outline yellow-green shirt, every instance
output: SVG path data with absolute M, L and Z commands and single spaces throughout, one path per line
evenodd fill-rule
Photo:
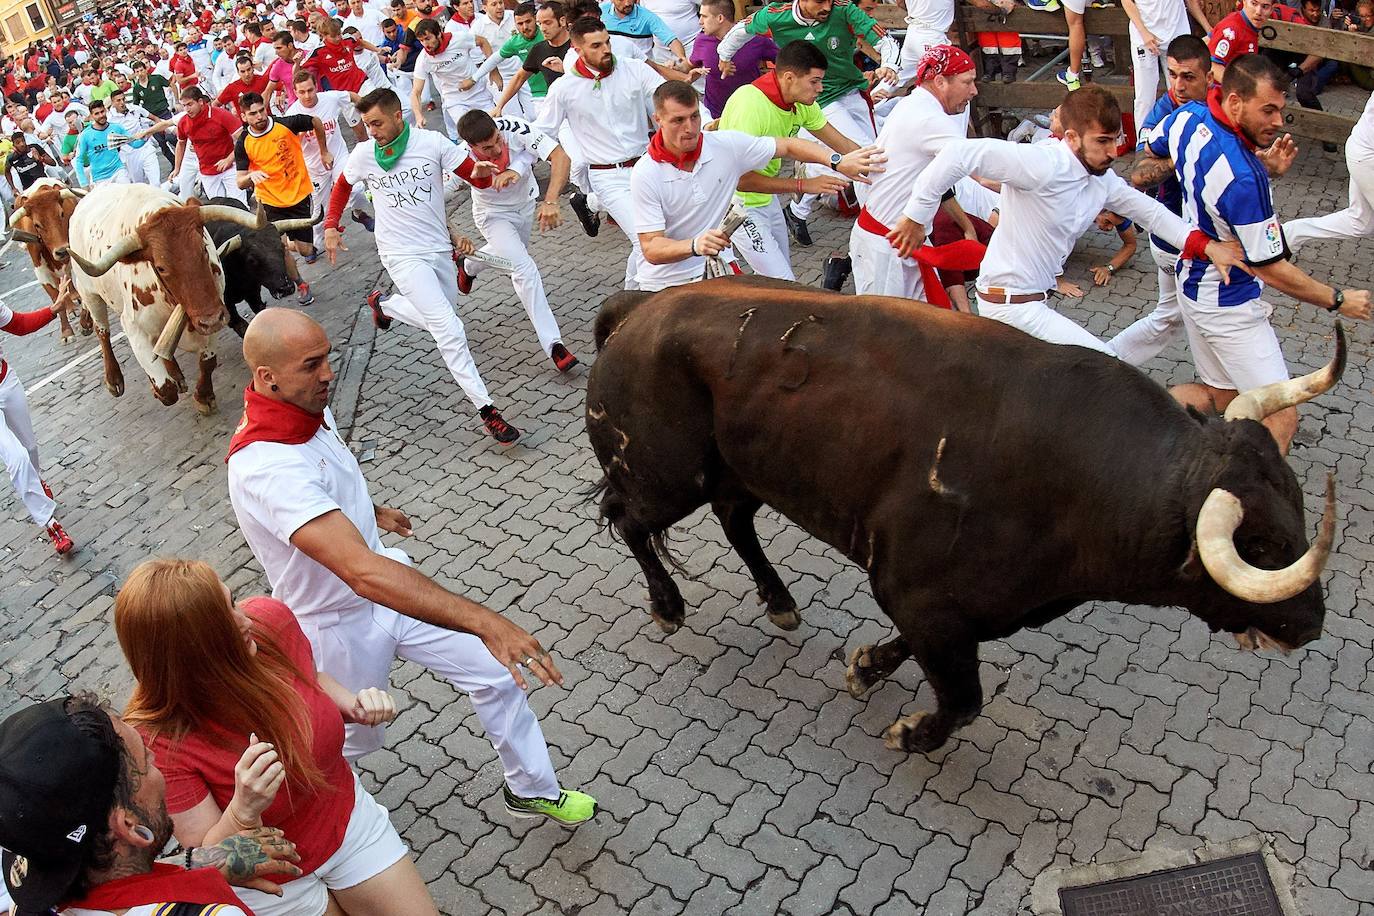
M 780 100 L 775 74 L 767 74 L 754 82 L 735 91 L 727 101 L 719 122 L 719 129 L 739 131 L 753 136 L 780 138 L 797 136 L 802 129 L 814 132 L 824 128 L 827 122 L 819 104 L 804 105 L 796 103 L 790 111 L 773 99 Z M 766 206 L 772 202 L 773 195 L 757 192 L 739 192 L 736 197 L 748 207 Z M 777 176 L 781 170 L 781 158 L 771 161 L 757 173 L 767 177 Z

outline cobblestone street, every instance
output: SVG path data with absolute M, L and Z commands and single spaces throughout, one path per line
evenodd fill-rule
M 533 245 L 567 344 L 584 364 L 564 378 L 551 365 L 503 274 L 487 271 L 460 308 L 479 367 L 504 415 L 526 434 L 511 450 L 492 443 L 425 334 L 402 326 L 376 333 L 361 302 L 382 274 L 369 236 L 350 226 L 339 268 L 302 267 L 318 298 L 311 309 L 337 344 L 334 409 L 379 501 L 409 513 L 415 538 L 386 537 L 438 581 L 506 613 L 552 648 L 567 683 L 531 694 L 564 784 L 595 794 L 603 811 L 576 832 L 511 819 L 500 802 L 501 770 L 465 698 L 410 663 L 396 667 L 392 680 L 400 712 L 384 749 L 363 760 L 364 781 L 390 810 L 444 914 L 905 914 L 1005 916 L 1030 912 L 1031 886 L 1044 871 L 1266 834 L 1291 875 L 1299 912 L 1324 916 L 1374 915 L 1374 620 L 1374 484 L 1363 457 L 1374 442 L 1370 327 L 1351 328 L 1351 361 L 1340 386 L 1305 407 L 1291 458 L 1314 530 L 1327 473 L 1337 476 L 1337 546 L 1328 567 L 1326 635 L 1288 657 L 1244 653 L 1180 610 L 1092 604 L 1045 628 L 982 646 L 983 714 L 930 757 L 886 750 L 880 733 L 897 717 L 933 703 L 918 667 L 908 664 L 861 701 L 845 692 L 844 657 L 891 632 L 860 570 L 766 509 L 759 535 L 802 610 L 802 628 L 786 634 L 769 625 L 747 573 L 709 513 L 692 516 L 671 542 L 694 578 L 677 577 L 690 609 L 685 627 L 667 638 L 649 621 L 644 580 L 627 550 L 599 528 L 585 492 L 600 473 L 583 428 L 582 407 L 595 311 L 620 282 L 628 242 L 613 225 L 586 239 L 564 200 L 565 225 Z M 223 457 L 248 377 L 232 331 L 219 333 L 218 414 L 202 419 L 188 401 L 162 408 L 122 340 L 116 344 L 129 384 L 121 400 L 105 393 L 94 336 L 61 347 L 55 327 L 3 345 L 28 390 L 48 477 L 78 551 L 57 560 L 7 486 L 0 488 L 0 710 L 83 686 L 123 702 L 131 684 L 109 621 L 115 587 L 135 564 L 153 554 L 197 555 L 214 565 L 240 598 L 267 588 L 237 528 L 227 497 Z M 1115 333 L 1154 305 L 1154 267 L 1142 248 L 1110 286 L 1058 307 L 1101 336 Z M 1345 159 L 1306 142 L 1297 166 L 1274 187 L 1280 216 L 1326 212 L 1346 205 Z M 1333 353 L 1330 317 L 1271 293 L 1284 350 L 1294 373 L 1323 365 Z M 1298 262 L 1320 278 L 1368 288 L 1374 280 L 1369 241 L 1309 246 Z M 793 250 L 801 281 L 818 284 L 822 256 L 847 245 L 848 225 L 828 211 L 813 218 L 816 247 Z M 1070 261 L 1066 277 L 1088 287 L 1116 240 L 1095 231 Z M 1161 384 L 1193 377 L 1182 340 L 1147 368 Z M 8 253 L 0 286 L 9 290 L 33 279 L 22 252 Z M 47 301 L 33 286 L 5 298 L 18 310 Z

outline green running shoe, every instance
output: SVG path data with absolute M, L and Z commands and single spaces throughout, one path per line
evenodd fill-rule
M 508 786 L 503 785 L 503 792 L 506 809 L 515 816 L 526 818 L 547 818 L 565 827 L 573 827 L 593 817 L 598 809 L 597 802 L 589 795 L 576 791 L 562 790 L 557 801 L 543 798 L 523 798 L 512 793 Z

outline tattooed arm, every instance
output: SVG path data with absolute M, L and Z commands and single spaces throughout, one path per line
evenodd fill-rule
M 281 830 L 267 827 L 260 827 L 228 837 L 214 846 L 194 848 L 191 854 L 191 868 L 215 867 L 231 885 L 253 888 L 271 894 L 280 895 L 282 889 L 270 880 L 274 876 L 299 876 L 302 872 L 294 863 L 300 860 L 294 844 L 285 838 Z M 179 855 L 170 860 L 171 864 L 185 865 L 184 855 Z
M 1146 149 L 1137 159 L 1132 168 L 1129 178 L 1130 184 L 1138 190 L 1145 190 L 1156 187 L 1174 172 L 1173 159 L 1156 157 Z

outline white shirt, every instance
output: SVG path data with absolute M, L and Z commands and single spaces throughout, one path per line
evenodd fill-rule
M 170 64 L 168 58 L 161 58 L 154 67 L 152 72 L 162 77 L 172 83 L 172 75 L 170 69 Z
M 905 4 L 907 12 L 906 22 L 913 29 L 947 33 L 954 19 L 955 5 L 951 0 L 906 0 Z
M 503 117 L 495 121 L 509 149 L 510 156 L 507 168 L 518 173 L 520 178 L 511 185 L 500 190 L 472 187 L 473 212 L 497 210 L 519 212 L 527 210 L 538 196 L 538 185 L 533 175 L 533 164 L 538 159 L 547 160 L 559 144 L 556 140 L 538 131 L 528 122 L 519 118 Z
M 384 171 L 376 161 L 374 140 L 369 139 L 357 144 L 349 155 L 343 177 L 353 185 L 365 184 L 372 197 L 376 222 L 375 239 L 380 256 L 447 253 L 453 249 L 447 226 L 443 191 L 445 176 L 457 169 L 466 158 L 465 151 L 439 132 L 412 128 L 406 151 L 390 171 Z
M 477 14 L 471 28 L 476 35 L 485 39 L 491 47 L 493 55 L 497 55 L 507 39 L 514 33 L 514 16 L 511 10 L 503 10 L 504 14 L 500 23 L 493 22 L 486 12 Z M 522 66 L 522 60 L 516 56 L 501 61 L 497 68 L 503 78 L 509 80 Z
M 381 22 L 385 17 L 379 14 L 376 9 L 365 6 L 361 14 L 350 12 L 342 19 L 343 27 L 356 26 L 362 38 L 372 44 L 380 46 L 385 37 L 382 29 Z
M 354 62 L 366 75 L 366 79 L 371 81 L 376 88 L 391 88 L 390 80 L 387 76 L 385 67 L 377 54 L 358 45 L 354 53 Z
M 70 100 L 60 113 L 54 108 L 39 126 L 50 132 L 50 136 L 59 140 L 67 131 L 65 116 L 67 111 L 75 110 L 80 114 L 83 121 L 89 117 L 89 111 L 84 105 Z
M 680 240 L 691 239 L 710 229 L 719 227 L 743 174 L 764 167 L 777 155 L 777 140 L 771 137 L 756 137 L 737 131 L 704 131 L 700 156 L 691 171 L 685 171 L 670 163 L 659 163 L 646 154 L 634 167 L 631 174 L 631 189 L 637 232 L 663 231 L 668 239 Z M 642 290 L 658 290 L 700 279 L 705 267 L 705 258 L 698 256 L 667 264 L 642 263 L 637 278 Z
M 641 60 L 618 58 L 611 74 L 598 82 L 584 77 L 569 65 L 564 76 L 553 82 L 542 105 L 535 126 L 546 135 L 557 136 L 559 128 L 565 120 L 572 130 L 589 164 L 615 164 L 643 155 L 647 148 L 653 105 L 652 94 L 665 79 Z
M 971 173 L 1002 183 L 1000 218 L 979 271 L 978 289 L 1002 288 L 1013 294 L 1051 291 L 1078 238 L 1087 231 L 1104 208 L 1133 220 L 1181 249 L 1192 227 L 1155 200 L 1140 193 L 1110 169 L 1101 176 L 1092 176 L 1064 142 L 1027 145 L 998 140 L 962 140 L 948 144 L 918 178 L 903 214 L 929 229 L 943 193 Z
M 215 95 L 227 85 L 238 77 L 235 62 L 236 54 L 221 53 L 214 63 L 210 76 L 210 81 Z
M 295 46 L 301 54 L 302 61 L 312 52 L 320 47 L 323 43 L 321 38 L 311 31 L 304 41 L 295 42 Z
M 11 307 L 0 301 L 0 330 L 7 326 L 13 318 L 14 313 Z M 0 362 L 4 362 L 4 355 L 3 346 L 0 346 Z
M 1174 37 L 1190 33 L 1191 25 L 1185 0 L 1136 0 L 1140 16 L 1147 29 L 1160 40 L 1162 46 L 1166 46 Z M 1140 45 L 1140 35 L 1132 22 L 1127 29 L 1135 44 Z M 1164 56 L 1165 47 L 1161 47 L 1161 56 Z
M 418 54 L 412 76 L 415 82 L 421 83 L 432 75 L 446 108 L 475 108 L 490 109 L 495 105 L 486 80 L 477 78 L 477 67 L 484 59 L 478 49 L 471 29 L 461 28 L 449 34 L 447 47 L 434 55 L 422 49 Z M 466 80 L 474 80 L 474 84 L 465 91 L 461 86 Z
M 254 47 L 252 54 L 255 73 L 263 73 L 277 59 L 272 42 L 264 41 Z
M 697 4 L 691 0 L 641 0 L 641 5 L 658 16 L 673 32 L 677 38 L 687 47 L 700 33 L 700 22 Z M 666 59 L 675 59 L 675 55 L 668 52 Z
M 106 107 L 109 121 L 122 129 L 131 136 L 151 126 L 156 121 L 146 109 L 139 105 L 126 102 L 124 112 L 117 111 L 112 105 Z M 128 146 L 135 149 L 140 148 L 150 141 L 146 140 L 131 141 Z
M 1359 152 L 1367 154 L 1374 154 L 1374 95 L 1371 96 L 1367 102 L 1362 114 L 1354 127 L 1348 140 L 1347 144 L 1355 147 Z
M 310 440 L 298 445 L 260 441 L 240 449 L 228 460 L 228 485 L 231 504 L 245 540 L 263 568 L 272 587 L 272 596 L 288 605 L 302 623 L 323 614 L 341 613 L 370 607 L 370 602 L 354 593 L 345 582 L 290 543 L 291 536 L 305 524 L 338 509 L 355 525 L 368 547 L 376 553 L 382 550 L 374 506 L 358 463 L 337 432 L 332 411 L 325 409 L 325 423 Z
M 966 137 L 962 115 L 948 115 L 940 103 L 927 89 L 917 87 L 907 96 L 899 100 L 885 121 L 875 144 L 886 151 L 888 159 L 883 172 L 874 176 L 872 185 L 858 184 L 860 200 L 876 220 L 890 229 L 895 227 L 908 200 L 912 186 L 923 171 L 950 142 Z
M 334 159 L 336 171 L 341 171 L 349 155 L 348 147 L 342 135 L 340 118 L 350 104 L 348 93 L 343 91 L 326 90 L 317 92 L 317 102 L 313 108 L 307 107 L 298 99 L 287 108 L 286 114 L 302 114 L 318 118 L 322 123 L 326 137 L 327 147 Z M 324 167 L 317 139 L 313 131 L 298 135 L 308 170 L 313 177 L 322 177 L 331 171 Z

